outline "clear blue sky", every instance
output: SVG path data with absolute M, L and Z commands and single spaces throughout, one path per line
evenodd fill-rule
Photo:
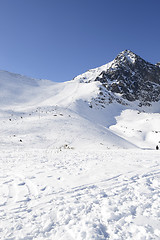
M 64 0 L 0 0 L 0 69 L 27 75 L 32 77 L 49 79 L 55 81 L 67 81 L 91 68 L 100 66 L 114 59 L 118 53 L 128 48 L 146 60 L 153 63 L 160 61 L 160 0 Z

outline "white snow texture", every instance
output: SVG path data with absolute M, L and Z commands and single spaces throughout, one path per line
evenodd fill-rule
M 158 111 L 159 103 L 155 103 L 150 107 L 137 108 L 136 102 L 130 105 L 122 105 L 116 102 L 107 105 L 103 109 L 101 106 L 89 107 L 90 103 L 99 93 L 99 81 L 92 81 L 100 72 L 109 67 L 110 63 L 99 68 L 91 70 L 77 77 L 73 80 L 63 83 L 54 83 L 50 81 L 34 79 L 0 70 L 0 167 L 1 171 L 0 178 L 0 240 L 7 240 L 96 240 L 143 240 L 160 239 L 160 151 L 155 150 L 156 145 L 160 145 L 160 115 Z

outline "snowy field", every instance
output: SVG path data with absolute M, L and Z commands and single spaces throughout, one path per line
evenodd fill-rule
M 86 79 L 92 80 L 105 66 L 96 70 L 92 70 L 85 74 L 78 76 L 75 80 L 64 83 L 54 83 L 50 81 L 32 79 L 0 70 L 0 210 L 0 240 L 7 240 L 125 240 L 160 240 L 160 151 L 155 150 L 155 146 L 160 144 L 160 117 L 159 103 L 155 104 L 155 109 L 137 108 L 137 103 L 131 106 L 118 104 L 116 101 L 109 105 L 106 103 L 105 107 L 94 105 L 94 99 L 98 94 L 100 82 L 93 82 L 85 83 Z M 91 101 L 94 107 L 89 108 Z
M 160 239 L 160 152 L 153 150 L 116 150 L 79 152 L 71 149 L 55 150 L 54 151 L 51 146 L 43 150 L 37 149 L 1 149 L 0 162 L 1 173 L 0 178 L 0 239 L 7 240 L 20 239 L 26 240 L 31 239 L 72 240 L 89 240 L 93 239 L 98 240 L 108 239 L 113 240 L 128 239 L 135 240 L 149 239 Z

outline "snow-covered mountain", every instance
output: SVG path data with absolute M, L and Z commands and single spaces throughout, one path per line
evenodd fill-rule
M 17 137 L 17 130 L 20 135 L 25 134 L 25 138 L 24 145 L 33 142 L 33 145 L 40 144 L 41 147 L 47 142 L 59 147 L 68 144 L 74 147 L 85 148 L 83 147 L 92 148 L 96 145 L 97 148 L 110 148 L 114 147 L 127 148 L 138 146 L 139 147 L 149 147 L 154 148 L 160 138 L 160 131 L 158 123 L 159 119 L 160 106 L 159 102 L 160 96 L 160 70 L 158 66 L 147 62 L 129 50 L 125 50 L 118 55 L 112 62 L 97 68 L 88 71 L 67 82 L 61 83 L 55 83 L 51 81 L 34 79 L 0 70 L 0 105 L 2 117 L 6 114 L 6 119 L 12 119 L 9 126 L 7 125 L 7 133 L 9 128 Z M 144 124 L 148 130 L 142 130 L 142 123 L 137 125 L 137 119 L 143 119 Z M 23 127 L 20 131 L 19 118 L 21 119 L 21 124 L 28 130 L 26 135 Z M 34 130 L 35 121 L 39 120 L 36 124 L 41 125 Z M 154 112 L 154 117 L 158 120 L 151 121 Z M 132 121 L 132 126 L 128 126 L 128 121 Z M 121 116 L 120 126 L 118 116 Z M 14 144 L 17 140 L 13 136 Z M 131 115 L 129 111 L 135 111 Z M 124 133 L 124 128 L 128 129 Z M 52 135 L 52 131 L 57 132 Z M 126 110 L 126 114 L 122 113 Z M 136 122 L 136 127 L 133 126 Z M 6 125 L 5 121 L 4 130 Z M 62 134 L 65 136 L 63 139 Z
M 160 99 L 160 69 L 158 64 L 154 65 L 144 60 L 140 57 L 129 50 L 125 50 L 118 55 L 112 62 L 99 68 L 91 70 L 88 72 L 79 76 L 75 79 L 86 82 L 97 81 L 101 83 L 100 91 L 98 97 L 99 101 L 102 105 L 106 102 L 110 103 L 116 100 L 118 102 L 122 104 L 129 104 L 128 101 L 131 102 L 138 101 L 138 107 L 143 105 L 147 106 L 151 106 L 153 102 L 158 102 Z
M 67 82 L 57 83 L 47 80 L 38 80 L 4 71 L 0 71 L 0 210 L 0 239 L 5 240 L 13 239 L 20 240 L 24 239 L 51 240 L 105 240 L 160 239 L 160 215 L 159 202 L 160 172 L 159 151 L 155 150 L 156 145 L 160 145 L 160 88 L 159 65 L 154 65 L 145 61 L 132 52 L 127 50 L 121 53 L 110 63 L 88 71 Z
M 92 99 L 95 104 L 104 107 L 106 103 L 109 104 L 116 101 L 117 102 L 124 105 L 129 105 L 131 106 L 134 101 L 134 107 L 137 103 L 137 108 L 143 106 L 151 106 L 154 102 L 158 102 L 160 99 L 160 69 L 158 63 L 155 65 L 144 60 L 140 57 L 129 50 L 126 50 L 122 52 L 111 62 L 98 68 L 92 69 L 76 77 L 71 81 L 59 84 L 57 84 L 47 80 L 38 80 L 15 74 L 4 71 L 0 71 L 0 86 L 1 90 L 0 103 L 9 104 L 20 102 L 21 104 L 26 103 L 31 101 L 39 103 L 52 98 L 54 106 L 65 98 L 65 104 L 70 104 L 81 99 L 89 102 Z

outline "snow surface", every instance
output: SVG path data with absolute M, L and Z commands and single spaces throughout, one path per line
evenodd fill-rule
M 82 76 L 65 83 L 53 83 L 47 80 L 40 80 L 32 79 L 19 75 L 1 71 L 0 76 L 0 124 L 1 128 L 0 143 L 0 240 L 26 240 L 34 239 L 39 240 L 43 239 L 52 240 L 122 240 L 160 239 L 160 151 L 154 150 L 160 139 L 159 113 L 151 113 L 137 111 L 136 107 L 131 108 L 115 103 L 108 105 L 104 108 L 89 108 L 89 102 L 98 95 L 99 82 L 78 81 Z M 94 69 L 94 74 L 99 74 L 99 70 Z M 155 109 L 159 109 L 156 104 Z
M 1 204 L 0 206 L 1 212 L 0 235 L 1 239 L 95 239 L 159 239 L 160 235 L 160 207 L 159 203 L 160 175 L 160 166 L 159 159 L 160 155 L 158 151 L 116 150 L 84 152 L 80 152 L 72 150 L 54 151 L 50 145 L 49 147 L 43 150 L 29 149 L 22 150 L 13 148 L 1 150 L 0 162 L 2 171 L 0 179 L 1 187 L 0 196 Z
M 115 61 L 112 61 L 108 63 L 104 65 L 103 65 L 100 67 L 88 70 L 88 71 L 82 74 L 81 74 L 74 78 L 75 81 L 84 82 L 89 82 L 93 81 L 100 75 L 102 71 L 106 71 L 107 69 L 111 67 L 114 62 Z
M 126 111 L 122 111 L 121 115 L 116 118 L 117 120 L 117 124 L 110 127 L 113 131 L 114 132 L 120 136 L 132 142 L 136 143 L 139 147 L 144 148 L 150 147 L 153 148 L 160 143 L 160 114 L 158 113 L 148 113 L 131 110 L 124 110 Z

